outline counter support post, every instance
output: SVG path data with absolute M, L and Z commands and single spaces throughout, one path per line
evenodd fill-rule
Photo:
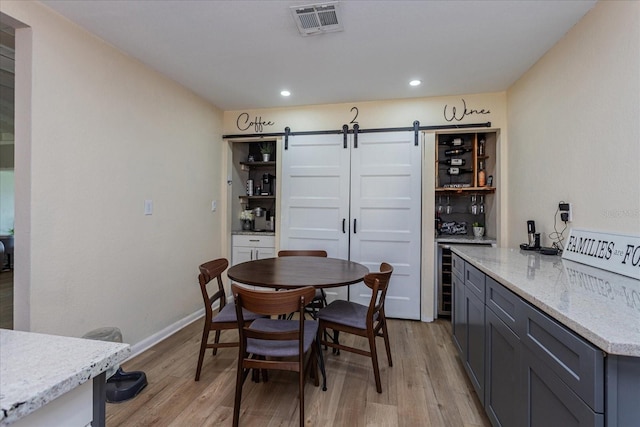
M 93 378 L 93 418 L 92 427 L 105 427 L 106 423 L 105 421 L 106 411 L 106 372 L 104 372 Z

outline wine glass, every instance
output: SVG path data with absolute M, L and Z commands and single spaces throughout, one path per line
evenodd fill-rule
M 470 212 L 474 215 L 476 215 L 478 212 L 478 205 L 476 204 L 477 200 L 477 196 L 472 194 L 471 199 Z
M 479 212 L 480 214 L 484 214 L 485 213 L 484 196 L 481 195 L 480 197 Z
M 442 196 L 438 196 L 438 201 L 437 212 L 438 214 L 442 214 L 444 210 L 444 206 L 442 204 Z
M 453 208 L 450 203 L 450 196 L 447 196 L 447 202 L 445 210 L 446 214 L 451 214 L 453 212 Z

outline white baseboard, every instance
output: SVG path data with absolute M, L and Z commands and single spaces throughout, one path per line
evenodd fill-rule
M 177 332 L 183 328 L 204 316 L 204 307 L 196 312 L 170 325 L 145 339 L 135 344 L 131 345 L 131 355 L 125 362 L 133 358 L 165 339 Z

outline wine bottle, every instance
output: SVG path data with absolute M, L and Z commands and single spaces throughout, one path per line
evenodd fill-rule
M 464 154 L 464 153 L 472 151 L 472 149 L 470 148 L 464 148 L 460 147 L 462 148 L 447 149 L 444 154 L 447 156 L 451 156 Z
M 480 160 L 479 164 L 478 179 L 478 186 L 480 187 L 484 187 L 486 183 L 486 177 L 484 169 L 484 162 Z
M 450 158 L 452 159 L 440 160 L 439 163 L 442 164 L 453 166 L 461 166 L 465 165 L 466 161 L 465 159 L 457 158 Z
M 467 169 L 455 167 L 451 167 L 447 169 L 447 174 L 452 175 L 459 175 L 469 173 L 473 173 L 473 170 L 471 169 Z
M 455 138 L 449 141 L 444 141 L 440 142 L 440 145 L 445 145 L 454 147 L 461 146 L 462 146 L 464 142 L 462 138 Z

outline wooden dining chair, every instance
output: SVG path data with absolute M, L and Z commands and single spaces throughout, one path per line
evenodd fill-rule
M 236 312 L 234 304 L 227 304 L 225 292 L 222 280 L 222 274 L 227 268 L 229 264 L 228 260 L 224 258 L 220 258 L 205 263 L 199 266 L 199 274 L 198 278 L 205 309 L 205 318 L 196 372 L 195 381 L 199 381 L 205 352 L 207 348 L 212 348 L 212 354 L 216 355 L 218 348 L 229 347 L 237 347 L 239 341 L 220 343 L 220 334 L 222 330 L 238 329 Z M 245 322 L 250 322 L 255 319 L 262 316 L 252 313 L 247 312 L 245 316 Z M 217 288 L 213 286 L 212 293 L 208 292 L 207 285 L 213 281 L 217 284 Z M 215 330 L 215 335 L 214 342 L 209 343 L 209 333 Z M 214 306 L 218 304 L 217 312 L 214 313 Z
M 306 313 L 311 315 L 315 319 L 317 315 L 317 311 L 327 305 L 326 292 L 322 289 L 316 289 L 316 294 L 312 301 L 306 306 Z M 327 252 L 323 250 L 280 250 L 278 253 L 278 257 L 293 256 L 304 256 L 327 257 Z
M 384 307 L 386 295 L 393 268 L 389 263 L 381 263 L 380 273 L 370 273 L 364 276 L 364 284 L 372 290 L 372 294 L 368 307 L 354 302 L 339 300 L 334 301 L 318 312 L 318 318 L 320 322 L 320 331 L 325 332 L 322 344 L 338 350 L 343 350 L 370 357 L 372 361 L 377 392 L 382 393 L 376 346 L 376 336 L 384 339 L 389 367 L 393 366 Z M 368 338 L 369 351 L 340 344 L 338 340 L 340 331 Z M 327 329 L 333 329 L 333 339 L 327 339 Z
M 234 427 L 238 426 L 243 385 L 250 370 L 255 372 L 273 369 L 298 372 L 299 392 L 299 412 L 300 426 L 304 426 L 304 391 L 305 379 L 311 368 L 315 386 L 319 386 L 318 367 L 318 359 L 321 355 L 317 338 L 318 334 L 318 321 L 305 319 L 304 314 L 305 304 L 315 296 L 315 289 L 309 286 L 291 290 L 269 291 L 254 291 L 232 283 L 232 291 L 235 301 L 240 339 L 233 422 Z M 298 318 L 293 320 L 278 318 L 257 318 L 250 324 L 245 322 L 244 314 L 248 311 L 268 316 L 294 312 L 298 312 Z

